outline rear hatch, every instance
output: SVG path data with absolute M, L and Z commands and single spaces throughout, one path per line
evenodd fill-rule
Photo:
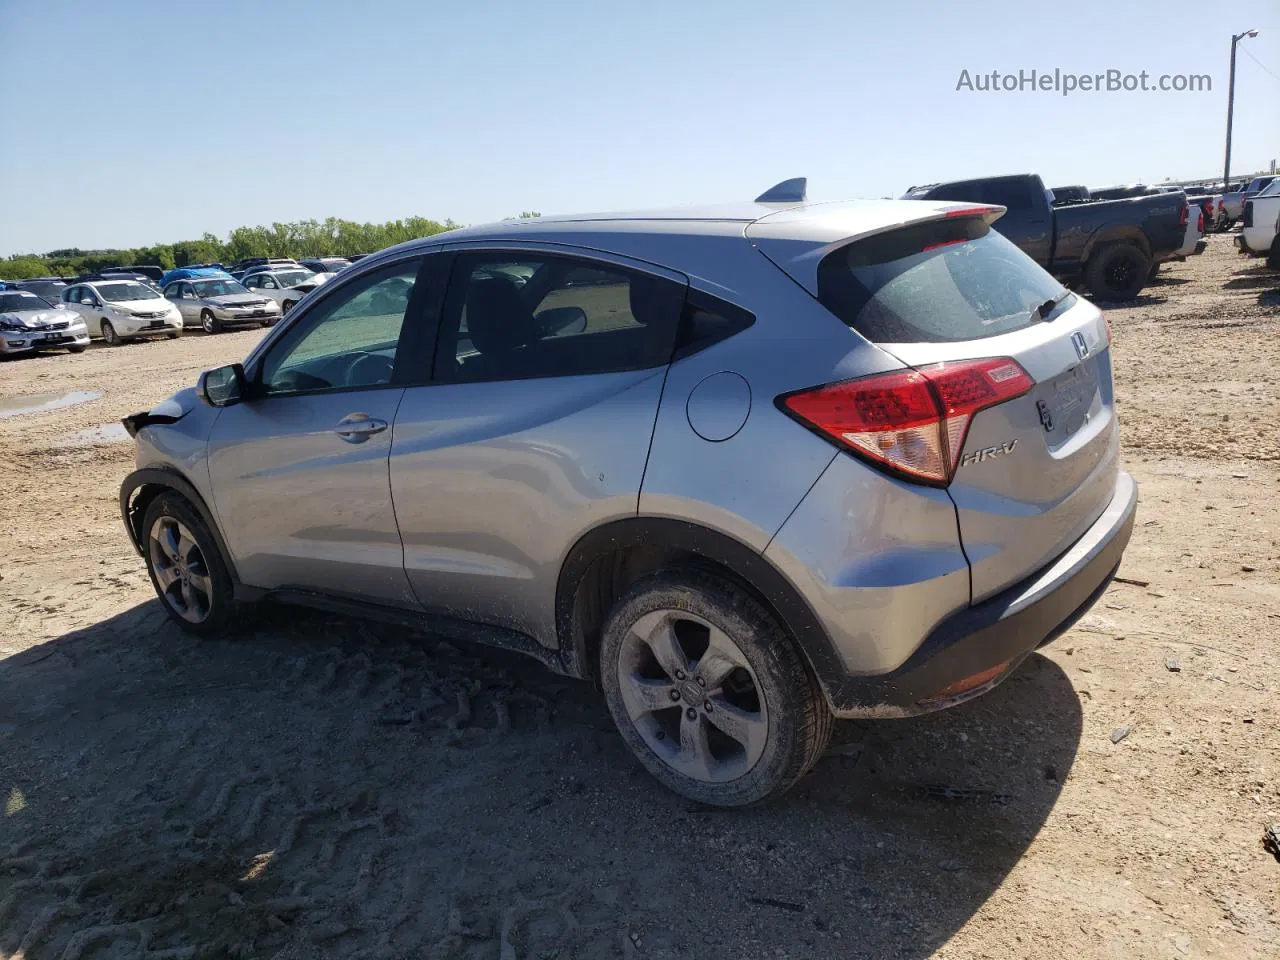
M 945 486 L 956 507 L 960 537 L 971 567 L 972 601 L 979 601 L 1031 575 L 1065 551 L 1100 516 L 1113 495 L 1118 472 L 1118 432 L 1113 399 L 1109 329 L 1097 308 L 1071 293 L 990 226 L 1002 208 L 961 208 L 929 221 L 906 224 L 829 249 L 816 270 L 819 301 L 854 330 L 917 371 L 928 382 L 944 418 L 940 427 L 941 469 L 935 476 L 912 475 L 879 456 L 876 447 L 892 452 L 883 434 L 847 432 L 842 436 L 853 453 L 907 480 Z M 883 391 L 872 398 L 882 405 Z

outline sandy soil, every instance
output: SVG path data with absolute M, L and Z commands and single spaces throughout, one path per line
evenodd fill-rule
M 1214 236 L 1205 255 L 1169 269 L 1138 301 L 1110 308 L 1127 466 L 1143 484 L 1139 523 L 1121 573 L 1148 586 L 1116 583 L 1088 617 L 985 699 L 918 720 L 839 724 L 834 751 L 782 802 L 744 812 L 706 812 L 662 790 L 629 756 L 593 692 L 510 656 L 289 610 L 269 614 L 236 641 L 196 643 L 169 626 L 121 529 L 115 496 L 132 448 L 76 437 L 191 384 L 198 370 L 242 357 L 260 334 L 254 331 L 19 361 L 0 366 L 0 403 L 29 394 L 95 391 L 101 398 L 60 410 L 0 419 L 0 957 L 452 957 L 510 959 L 563 957 L 1280 957 L 1280 863 L 1260 845 L 1265 824 L 1280 821 L 1280 427 L 1280 277 Z

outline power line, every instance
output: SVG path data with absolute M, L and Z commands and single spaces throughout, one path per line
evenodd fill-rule
M 1250 52 L 1248 48 L 1241 46 L 1240 50 L 1256 63 L 1268 74 L 1274 79 L 1280 81 L 1280 77 L 1269 68 Z

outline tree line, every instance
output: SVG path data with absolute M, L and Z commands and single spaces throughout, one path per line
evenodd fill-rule
M 154 265 L 167 269 L 199 263 L 220 262 L 228 265 L 241 258 L 259 256 L 296 258 L 366 254 L 405 241 L 433 235 L 461 226 L 451 220 L 440 222 L 418 216 L 379 224 L 354 222 L 331 217 L 323 221 L 307 220 L 263 226 L 243 226 L 230 231 L 225 241 L 208 232 L 197 240 L 126 249 L 86 250 L 71 248 L 40 254 L 16 254 L 0 261 L 0 280 L 17 280 L 43 276 L 76 276 L 112 266 Z M 522 217 L 537 215 L 525 212 Z

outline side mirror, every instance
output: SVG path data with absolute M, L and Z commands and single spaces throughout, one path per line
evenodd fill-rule
M 241 401 L 246 396 L 246 381 L 243 367 L 239 362 L 200 373 L 195 392 L 204 403 L 214 407 L 225 407 Z

